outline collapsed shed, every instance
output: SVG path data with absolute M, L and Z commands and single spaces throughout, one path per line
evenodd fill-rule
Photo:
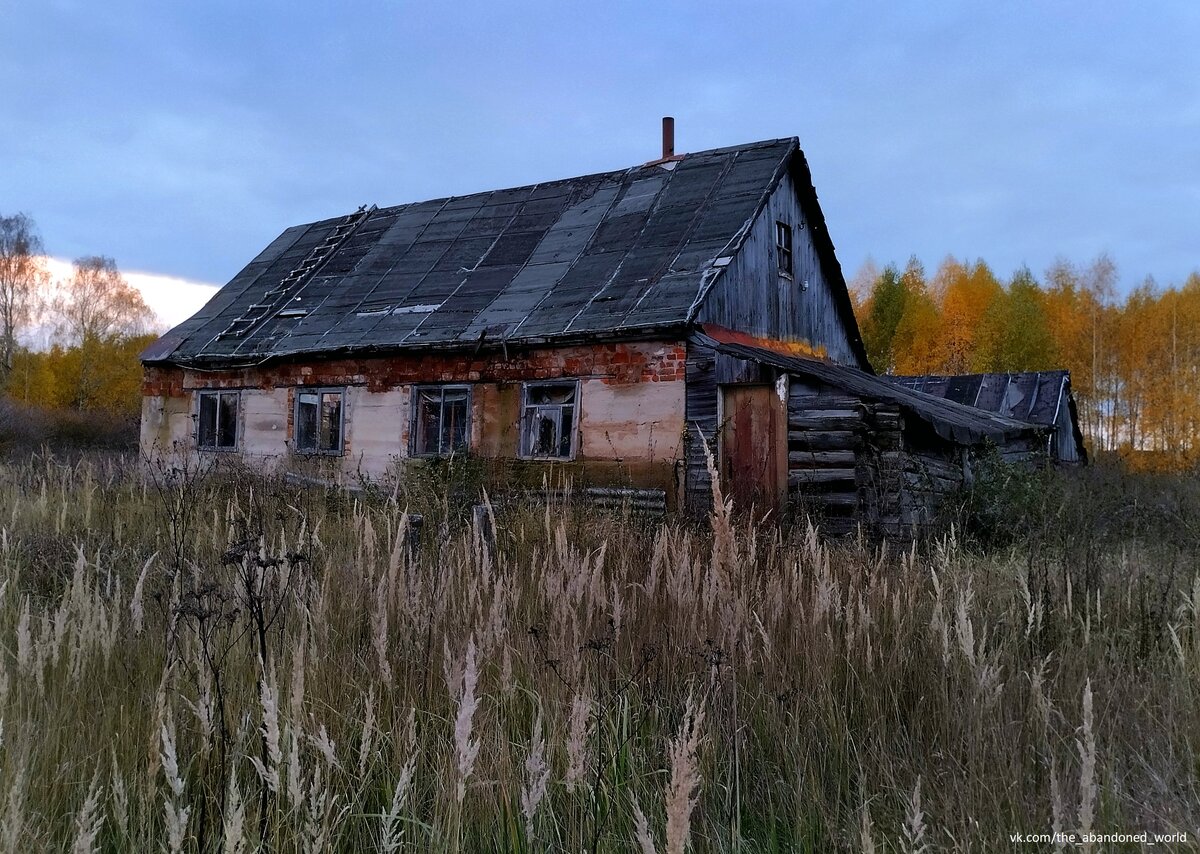
M 1045 451 L 1049 459 L 1059 464 L 1083 464 L 1087 462 L 1087 454 L 1079 421 L 1077 406 L 1072 391 L 1069 371 L 1063 370 L 955 375 L 895 376 L 886 379 L 901 386 L 988 412 L 1039 425 L 1048 429 Z
M 699 441 L 689 447 L 689 501 L 696 512 L 711 502 L 711 484 L 704 458 L 704 445 L 718 448 L 725 488 L 741 506 L 789 506 L 792 512 L 810 512 L 831 533 L 845 533 L 860 523 L 889 535 L 906 535 L 936 522 L 945 502 L 974 481 L 976 463 L 987 454 L 1014 463 L 1033 463 L 1044 443 L 1044 427 L 989 413 L 911 389 L 850 367 L 739 342 L 740 336 L 718 332 L 693 335 L 689 352 L 688 419 Z

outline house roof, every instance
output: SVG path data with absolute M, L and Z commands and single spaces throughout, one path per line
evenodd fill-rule
M 925 422 L 942 438 L 959 444 L 974 445 L 989 441 L 1000 443 L 1023 436 L 1033 436 L 1043 431 L 1038 425 L 997 414 L 988 413 L 966 405 L 922 392 L 851 367 L 836 364 L 810 357 L 782 354 L 775 351 L 741 344 L 723 343 L 705 334 L 696 334 L 691 337 L 695 342 L 734 357 L 771 366 L 790 374 L 802 376 L 850 392 L 856 396 L 897 405 L 905 412 Z
M 249 364 L 289 355 L 579 339 L 601 334 L 634 336 L 692 323 L 701 301 L 787 169 L 805 167 L 795 137 L 707 151 L 617 171 L 507 189 L 382 208 L 365 208 L 348 215 L 287 229 L 189 320 L 167 333 L 142 354 L 143 361 L 189 364 Z M 807 180 L 798 183 L 802 192 L 815 194 Z
M 1070 384 L 1070 373 L 1066 370 L 973 374 L 949 376 L 932 375 L 886 377 L 889 381 L 910 389 L 1016 419 L 1050 427 L 1056 426 L 1064 408 L 1069 412 L 1078 454 L 1086 460 L 1086 452 Z
M 1064 370 L 1034 372 L 974 374 L 951 376 L 894 376 L 886 379 L 902 386 L 966 405 L 1025 421 L 1051 426 L 1055 425 L 1062 396 L 1069 383 L 1069 372 Z

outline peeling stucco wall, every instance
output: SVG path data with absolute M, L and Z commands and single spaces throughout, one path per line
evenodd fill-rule
M 536 481 L 549 465 L 581 481 L 661 488 L 673 494 L 677 461 L 683 453 L 686 348 L 682 342 L 665 341 L 532 349 L 513 353 L 396 355 L 383 357 L 300 362 L 216 372 L 149 366 L 145 372 L 141 442 L 143 453 L 158 460 L 177 453 L 201 460 L 231 455 L 227 453 L 195 450 L 195 393 L 207 389 L 240 389 L 237 457 L 267 467 L 305 467 L 315 460 L 292 452 L 294 392 L 299 387 L 344 388 L 344 450 L 341 456 L 314 461 L 325 471 L 345 477 L 383 477 L 410 457 L 412 390 L 419 383 L 462 383 L 471 386 L 471 456 L 484 459 L 515 460 L 518 456 L 523 382 L 575 378 L 579 380 L 577 454 L 572 461 L 522 463 L 524 477 Z

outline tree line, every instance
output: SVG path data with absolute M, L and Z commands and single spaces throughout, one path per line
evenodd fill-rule
M 98 255 L 76 258 L 69 277 L 55 281 L 49 272 L 45 247 L 34 220 L 26 214 L 0 215 L 0 387 L 10 400 L 41 409 L 132 415 L 140 411 L 141 368 L 136 356 L 155 336 L 153 330 L 155 316 L 138 291 L 126 281 L 112 258 Z
M 1150 277 L 1122 298 L 1116 293 L 1117 269 L 1104 254 L 1085 265 L 1059 259 L 1039 279 L 1025 266 L 1003 283 L 984 261 L 965 262 L 948 256 L 930 278 L 915 256 L 902 268 L 892 264 L 880 271 L 869 264 L 855 277 L 852 292 L 866 350 L 873 367 L 880 374 L 950 374 L 1068 369 L 1088 447 L 1095 453 L 1115 453 L 1149 466 L 1178 468 L 1194 465 L 1200 455 L 1200 272 L 1193 272 L 1181 286 L 1161 287 Z

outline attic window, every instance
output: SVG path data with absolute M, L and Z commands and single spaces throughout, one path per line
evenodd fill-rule
M 791 277 L 793 273 L 793 255 L 792 232 L 790 225 L 786 222 L 776 221 L 776 242 L 778 269 L 780 274 Z

